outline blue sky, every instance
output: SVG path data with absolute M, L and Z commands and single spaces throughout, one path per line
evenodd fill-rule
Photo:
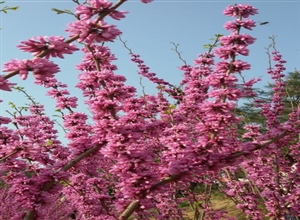
M 119 9 L 129 11 L 125 19 L 118 21 L 113 21 L 123 33 L 123 39 L 127 41 L 129 47 L 136 53 L 140 54 L 152 71 L 157 73 L 159 77 L 163 78 L 175 84 L 179 84 L 183 74 L 177 69 L 182 63 L 172 49 L 171 41 L 180 45 L 180 50 L 184 59 L 189 63 L 193 62 L 197 55 L 206 51 L 202 45 L 212 42 L 209 40 L 216 34 L 229 34 L 223 27 L 223 23 L 232 19 L 221 14 L 227 5 L 238 3 L 248 3 L 259 9 L 259 14 L 251 18 L 258 22 L 271 22 L 263 26 L 257 26 L 250 34 L 257 38 L 257 42 L 250 47 L 250 57 L 239 57 L 252 65 L 252 69 L 244 73 L 246 78 L 257 77 L 262 77 L 263 81 L 256 86 L 261 88 L 270 80 L 265 71 L 268 66 L 268 59 L 264 49 L 270 44 L 269 36 L 276 35 L 277 47 L 287 61 L 287 71 L 292 71 L 296 68 L 300 70 L 300 1 L 266 1 L 208 1 L 196 0 L 192 1 L 186 0 L 177 1 L 165 0 L 156 0 L 150 4 L 144 4 L 139 1 L 129 0 Z M 56 15 L 50 8 L 73 9 L 76 5 L 70 0 L 56 0 L 48 1 L 42 0 L 30 1 L 22 0 L 18 1 L 6 0 L 6 5 L 21 7 L 16 11 L 11 11 L 7 14 L 1 13 L 0 22 L 0 63 L 2 68 L 3 63 L 15 58 L 22 59 L 31 58 L 30 54 L 21 51 L 15 47 L 19 42 L 37 35 L 42 36 L 49 36 L 53 35 L 68 36 L 64 31 L 67 23 L 73 21 L 73 17 L 66 15 Z M 78 51 L 75 55 L 67 56 L 63 59 L 53 59 L 54 63 L 60 64 L 61 72 L 56 75 L 59 80 L 68 84 L 70 90 L 79 98 L 81 92 L 74 88 L 79 73 L 74 66 L 81 60 L 82 54 Z M 135 66 L 130 61 L 127 50 L 123 47 L 121 42 L 117 41 L 109 45 L 118 59 L 116 63 L 119 67 L 118 73 L 125 75 L 128 79 L 127 83 L 135 86 L 140 89 L 139 80 Z M 45 96 L 45 90 L 38 86 L 34 85 L 32 78 L 24 81 L 15 76 L 10 81 L 22 86 L 40 102 L 46 105 L 48 114 L 54 114 L 53 101 Z M 0 107 L 0 115 L 6 115 L 5 110 L 8 109 L 7 102 L 11 101 L 23 106 L 25 100 L 22 95 L 16 92 L 5 92 L 1 91 L 0 98 L 4 100 Z M 155 93 L 155 87 L 144 80 L 146 92 Z M 85 107 L 80 107 L 78 111 L 86 111 Z

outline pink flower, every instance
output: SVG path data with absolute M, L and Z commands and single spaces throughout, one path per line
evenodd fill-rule
M 125 18 L 125 14 L 129 13 L 125 11 L 116 11 L 116 10 L 112 12 L 108 15 L 111 17 L 116 20 L 121 20 L 119 19 Z
M 242 45 L 236 45 L 232 46 L 225 46 L 215 49 L 215 53 L 218 57 L 223 59 L 227 59 L 233 56 L 235 56 L 239 54 L 241 55 L 248 56 L 249 52 L 249 50 L 246 46 Z
M 59 67 L 51 61 L 41 58 L 35 58 L 32 60 L 11 60 L 11 61 L 4 64 L 4 67 L 3 72 L 18 71 L 19 71 L 19 74 L 23 80 L 27 79 L 29 70 L 30 71 L 32 71 L 35 78 L 39 80 L 46 80 L 44 79 L 48 77 L 52 77 L 55 73 L 59 72 Z
M 81 20 L 87 20 L 91 18 L 92 16 L 96 15 L 100 15 L 100 14 L 109 10 L 112 5 L 112 3 L 107 1 L 99 0 L 101 1 L 88 1 L 88 4 L 92 5 L 90 6 L 84 5 L 80 5 L 76 7 L 76 14 L 79 15 Z M 114 19 L 119 20 L 125 17 L 125 14 L 128 12 L 113 10 L 115 11 L 110 12 L 109 15 L 111 17 Z
M 220 40 L 223 45 L 226 46 L 234 44 L 245 45 L 249 45 L 254 43 L 256 39 L 256 38 L 253 37 L 247 34 L 232 34 L 228 36 L 224 36 L 220 37 Z
M 43 36 L 37 36 L 33 38 L 26 41 L 22 41 L 20 45 L 16 46 L 19 48 L 23 51 L 25 51 L 32 52 L 35 56 L 42 52 L 42 51 L 47 50 L 48 52 L 45 57 L 48 59 L 50 56 L 64 58 L 62 54 L 71 54 L 78 49 L 74 46 L 68 43 L 66 43 L 64 38 L 59 36 L 49 36 L 51 37 L 46 36 L 42 37 Z
M 85 20 L 80 20 L 69 24 L 69 28 L 65 30 L 70 33 L 70 37 L 72 37 L 76 35 L 79 35 L 79 42 L 84 42 L 88 44 L 95 42 L 113 41 L 117 36 L 121 34 L 121 32 L 117 29 L 115 25 L 107 25 L 105 22 L 101 21 L 97 22 L 99 23 L 94 23 L 97 21 Z
M 244 128 L 246 131 L 247 132 L 243 134 L 243 138 L 254 138 L 258 136 L 259 134 L 260 136 L 260 132 L 259 129 L 261 129 L 259 125 L 245 125 Z
M 93 16 L 100 13 L 108 10 L 112 5 L 112 3 L 107 1 L 108 0 L 90 0 L 86 2 L 91 6 L 84 5 L 80 5 L 76 7 L 76 14 L 80 16 L 81 20 L 85 20 L 89 19 Z
M 96 9 L 107 9 L 111 7 L 112 5 L 112 3 L 106 0 L 88 0 L 87 3 L 92 7 Z
M 7 117 L 0 116 L 0 125 L 5 124 L 7 124 L 11 122 L 11 119 Z
M 246 4 L 236 4 L 234 5 L 228 6 L 223 12 L 223 14 L 228 16 L 240 18 L 239 17 L 247 18 L 251 15 L 254 15 L 258 13 L 258 10 L 250 5 Z
M 140 56 L 135 54 L 131 54 L 131 61 L 132 61 L 137 64 L 138 69 L 139 67 L 139 71 L 138 73 L 143 76 L 147 78 L 151 81 L 157 84 L 163 85 L 167 85 L 171 86 L 171 84 L 162 79 L 158 78 L 155 73 L 148 72 L 150 68 L 144 64 L 144 61 L 139 58 Z
M 206 53 L 202 55 L 200 55 L 197 57 L 199 58 L 194 61 L 194 65 L 195 64 L 201 65 L 199 64 L 206 65 L 212 65 L 214 64 L 214 60 L 213 59 L 214 55 Z
M 35 58 L 28 63 L 30 67 L 30 70 L 33 71 L 33 74 L 36 79 L 40 80 L 44 80 L 48 77 L 53 77 L 54 74 L 60 71 L 58 66 L 52 62 L 46 59 L 39 58 Z
M 215 89 L 209 93 L 209 97 L 211 98 L 215 97 L 214 98 L 218 99 L 218 98 L 223 96 L 221 95 L 227 95 L 225 96 L 229 99 L 227 100 L 238 100 L 236 99 L 241 98 L 241 94 L 240 90 L 232 88 L 228 88 L 226 89 Z
M 9 83 L 8 80 L 4 79 L 1 75 L 0 77 L 0 90 L 9 91 L 11 91 L 10 87 L 17 84 L 14 83 Z
M 15 71 L 19 71 L 19 75 L 20 75 L 22 79 L 26 79 L 28 75 L 28 68 L 27 64 L 28 60 L 18 60 L 14 59 L 9 62 L 5 63 L 4 62 L 4 67 L 2 71 L 5 72 Z
M 235 196 L 236 194 L 235 189 L 231 189 L 227 191 L 226 190 L 226 194 L 229 196 Z
M 244 70 L 249 70 L 250 68 L 250 64 L 246 62 L 240 60 L 236 60 L 231 64 L 228 62 L 220 62 L 216 64 L 215 69 L 218 72 L 225 72 L 229 70 L 230 68 L 231 72 L 232 73 L 236 72 L 240 73 Z
M 229 21 L 224 24 L 224 27 L 226 30 L 235 31 L 239 28 L 242 27 L 249 30 L 253 30 L 251 29 L 256 26 L 254 21 L 250 19 L 245 19 L 247 20 L 241 20 Z
M 85 5 L 80 5 L 76 7 L 76 9 L 75 13 L 79 16 L 81 20 L 85 20 L 90 19 L 93 15 L 97 14 L 97 10 L 91 7 L 89 7 Z

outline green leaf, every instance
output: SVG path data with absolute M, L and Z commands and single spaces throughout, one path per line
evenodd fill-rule
M 18 6 L 14 7 L 11 7 L 8 9 L 12 10 L 16 10 L 20 7 Z
M 54 8 L 50 9 L 58 14 L 62 14 L 67 13 L 65 11 L 58 9 Z
M 45 148 L 46 146 L 50 146 L 53 145 L 53 141 L 51 140 L 47 140 L 45 144 L 44 143 Z
M 12 86 L 14 87 L 10 87 L 12 88 L 19 91 L 24 90 L 24 87 L 18 86 Z
M 169 109 L 175 109 L 176 107 L 176 105 L 175 104 L 171 104 L 169 107 Z
M 11 102 L 8 103 L 11 108 L 16 108 L 15 104 Z
M 69 185 L 71 181 L 69 180 L 60 180 L 59 183 L 63 186 L 68 186 Z
M 5 8 L 0 9 L 0 12 L 3 12 L 7 14 L 7 10 L 16 10 L 20 7 L 18 6 L 13 7 L 7 6 L 3 7 Z
M 222 34 L 216 34 L 214 35 L 218 38 L 224 35 Z
M 207 45 L 206 43 L 204 46 L 203 44 L 203 49 L 208 49 L 209 47 L 208 43 Z
M 171 110 L 168 110 L 164 111 L 164 113 L 170 115 L 171 114 Z
M 67 9 L 63 10 L 67 13 L 73 14 L 73 12 Z

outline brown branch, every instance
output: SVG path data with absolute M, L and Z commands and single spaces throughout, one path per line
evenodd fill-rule
M 257 150 L 263 149 L 264 148 L 270 144 L 275 142 L 279 140 L 289 134 L 287 131 L 285 131 L 276 137 L 270 140 L 266 141 L 262 144 L 258 144 L 254 143 L 252 144 L 256 146 L 255 147 L 246 152 L 244 151 L 238 151 L 231 154 L 225 158 L 224 159 L 228 161 L 229 160 L 237 158 L 241 156 L 245 156 L 248 155 Z
M 86 157 L 90 155 L 102 147 L 107 143 L 105 142 L 101 144 L 99 144 L 87 150 L 78 156 L 62 167 L 62 170 L 65 171 L 66 171 L 75 165 L 79 162 Z
M 110 214 L 109 208 L 106 204 L 103 198 L 99 199 L 98 199 L 102 207 L 106 212 L 108 214 Z M 94 188 L 97 193 L 100 194 L 101 194 L 101 190 L 99 188 L 96 184 L 94 184 Z
M 170 49 L 174 51 L 175 51 L 179 59 L 186 65 L 187 65 L 187 63 L 185 59 L 183 59 L 182 55 L 181 57 L 182 52 L 179 52 L 178 48 L 179 46 L 180 45 L 173 42 L 169 42 L 172 44 L 173 44 L 174 48 Z
M 23 148 L 19 148 L 9 154 L 1 158 L 0 157 L 0 162 L 4 161 L 6 159 L 11 156 L 12 156 L 21 151 Z
M 157 189 L 159 187 L 171 182 L 175 181 L 179 179 L 185 174 L 187 173 L 185 172 L 181 172 L 181 173 L 167 177 L 158 182 L 149 188 L 150 189 L 146 191 L 151 191 Z
M 30 210 L 32 211 L 28 211 L 25 216 L 23 220 L 31 220 L 36 219 L 36 214 L 37 214 L 36 210 Z
M 185 172 L 184 172 L 164 178 L 160 181 L 155 184 L 148 189 L 142 191 L 139 200 L 136 200 L 132 201 L 122 213 L 119 218 L 119 220 L 127 220 L 132 214 L 135 210 L 139 208 L 140 204 L 140 199 L 145 198 L 147 194 L 147 192 L 153 191 L 154 190 L 161 186 L 179 179 L 179 178 L 185 174 Z
M 138 207 L 139 209 L 140 203 L 140 201 L 138 200 L 134 200 L 136 201 L 132 201 L 127 207 L 124 212 L 120 215 L 119 220 L 127 220 Z

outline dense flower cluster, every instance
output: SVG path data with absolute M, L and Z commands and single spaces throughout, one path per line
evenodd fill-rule
M 81 18 L 79 19 L 85 20 L 89 19 L 95 15 L 107 12 L 112 7 L 113 3 L 106 0 L 90 0 L 86 2 L 89 5 L 80 5 L 76 7 L 76 14 Z M 109 13 L 109 16 L 113 18 L 114 19 L 119 20 L 125 17 L 126 12 L 114 10 Z
M 4 64 L 3 72 L 17 71 L 23 80 L 26 80 L 30 71 L 32 71 L 35 78 L 39 80 L 44 80 L 49 77 L 53 77 L 55 73 L 59 72 L 60 70 L 58 66 L 51 61 L 41 58 L 35 58 L 31 60 L 11 60 L 11 61 Z
M 223 12 L 223 14 L 229 16 L 239 18 L 247 18 L 251 15 L 254 15 L 258 13 L 258 10 L 252 6 L 247 4 L 236 4 L 234 5 L 228 6 Z
M 78 49 L 74 46 L 65 42 L 65 40 L 63 37 L 55 36 L 47 37 L 37 36 L 33 38 L 26 41 L 22 41 L 20 45 L 16 46 L 19 48 L 24 51 L 30 52 L 34 55 L 38 55 L 39 54 L 45 50 L 49 51 L 48 52 L 45 57 L 49 59 L 50 56 L 55 57 L 64 58 L 63 54 L 71 54 Z
M 118 20 L 124 18 L 125 13 L 116 9 L 127 0 L 121 0 L 114 4 L 107 0 L 88 0 L 76 7 L 75 16 L 78 20 L 69 24 L 68 29 L 71 41 L 60 37 L 36 37 L 23 42 L 17 47 L 36 56 L 31 60 L 13 60 L 4 64 L 4 70 L 8 75 L 0 77 L 0 90 L 11 91 L 12 84 L 6 80 L 18 73 L 24 80 L 32 70 L 37 85 L 43 86 L 49 91 L 45 94 L 56 100 L 56 111 L 60 113 L 67 143 L 63 145 L 59 140 L 54 121 L 45 115 L 44 107 L 29 97 L 31 104 L 25 108 L 29 112 L 25 113 L 17 108 L 10 118 L 0 116 L 0 198 L 5 202 L 0 209 L 2 219 L 90 219 L 129 219 L 132 214 L 137 219 L 184 219 L 184 214 L 180 208 L 184 202 L 192 204 L 195 210 L 195 218 L 202 213 L 207 219 L 232 219 L 225 211 L 213 209 L 210 199 L 212 186 L 220 183 L 220 188 L 251 219 L 263 219 L 262 207 L 267 210 L 269 218 L 282 219 L 287 214 L 299 215 L 300 179 L 298 174 L 300 169 L 299 146 L 300 110 L 294 110 L 284 124 L 279 120 L 284 108 L 283 98 L 285 85 L 282 81 L 285 62 L 278 51 L 273 52 L 275 67 L 267 70 L 275 82 L 271 103 L 256 102 L 266 120 L 266 132 L 255 124 L 246 124 L 240 136 L 238 128 L 241 119 L 235 113 L 239 100 L 244 97 L 256 97 L 251 87 L 260 79 L 253 79 L 240 83 L 238 76 L 243 72 L 250 69 L 250 64 L 237 58 L 249 55 L 249 46 L 257 40 L 249 35 L 240 33 L 242 28 L 252 30 L 256 23 L 247 17 L 258 13 L 256 9 L 247 4 L 238 4 L 227 7 L 223 14 L 236 18 L 223 26 L 232 32 L 227 36 L 220 37 L 220 46 L 197 57 L 193 64 L 180 67 L 184 75 L 179 87 L 157 77 L 139 56 L 130 51 L 131 61 L 138 66 L 138 74 L 156 84 L 158 91 L 155 95 L 138 95 L 135 87 L 126 85 L 126 77 L 116 73 L 117 67 L 112 63 L 116 58 L 104 43 L 115 39 L 121 32 L 114 26 L 103 21 L 106 15 Z M 53 77 L 60 69 L 48 59 L 51 57 L 63 58 L 63 54 L 71 54 L 78 49 L 69 43 L 76 40 L 84 45 L 82 62 L 75 67 L 80 71 L 77 86 L 81 91 L 89 114 L 77 111 L 77 97 L 71 96 L 66 85 Z M 241 173 L 243 178 L 237 178 L 236 173 Z M 140 0 L 144 3 L 149 3 L 153 0 Z M 196 188 L 205 185 L 205 190 Z
M 69 27 L 65 31 L 70 32 L 70 37 L 75 37 L 73 36 L 79 35 L 79 42 L 83 42 L 89 44 L 95 42 L 99 43 L 109 41 L 113 41 L 117 36 L 121 34 L 121 32 L 117 29 L 115 25 L 109 25 L 103 21 L 93 20 L 80 20 L 69 24 Z

